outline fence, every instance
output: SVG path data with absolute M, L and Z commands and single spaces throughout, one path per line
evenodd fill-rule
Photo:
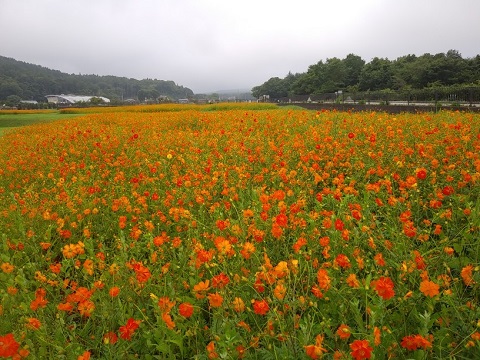
M 412 89 L 401 91 L 386 90 L 378 91 L 350 92 L 340 91 L 333 93 L 329 93 L 305 95 L 295 95 L 284 98 L 274 99 L 275 102 L 286 103 L 326 103 L 365 104 L 394 105 L 427 105 L 450 106 L 475 106 L 480 107 L 480 86 L 473 86 L 471 87 L 436 87 L 421 89 Z

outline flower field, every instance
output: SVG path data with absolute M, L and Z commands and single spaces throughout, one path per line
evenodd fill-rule
M 21 128 L 0 138 L 0 358 L 31 359 L 355 359 L 416 359 L 439 358 L 473 359 L 480 354 L 480 115 L 457 112 L 406 114 L 320 112 L 291 109 L 226 108 L 218 110 L 127 111 L 103 112 Z

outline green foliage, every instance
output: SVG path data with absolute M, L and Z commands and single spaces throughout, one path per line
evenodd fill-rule
M 193 95 L 193 90 L 176 84 L 172 81 L 149 79 L 138 80 L 130 78 L 111 76 L 85 75 L 66 74 L 62 72 L 0 56 L 0 100 L 4 100 L 10 95 L 15 95 L 27 100 L 36 100 L 40 102 L 45 102 L 45 96 L 53 94 L 71 94 L 101 96 L 106 97 L 116 102 L 131 98 L 144 100 L 150 98 L 156 99 L 161 95 L 167 96 L 172 99 L 186 98 Z
M 400 90 L 417 90 L 426 88 L 433 85 L 448 86 L 463 84 L 471 85 L 480 82 L 480 54 L 473 58 L 464 58 L 455 50 L 450 50 L 446 53 L 441 53 L 433 55 L 427 53 L 421 56 L 411 55 L 402 56 L 394 60 L 376 57 L 367 63 L 358 55 L 350 54 L 343 59 L 330 58 L 325 61 L 321 60 L 315 64 L 309 66 L 307 72 L 287 75 L 284 79 L 272 78 L 266 82 L 251 89 L 255 96 L 268 95 L 274 99 L 284 97 L 288 95 L 304 95 L 329 93 L 354 87 L 361 91 L 371 90 L 376 91 L 387 89 Z

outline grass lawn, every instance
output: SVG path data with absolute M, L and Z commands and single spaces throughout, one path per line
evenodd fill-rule
M 65 114 L 57 112 L 49 113 L 30 113 L 26 114 L 12 113 L 8 113 L 2 114 L 0 111 L 0 137 L 7 131 L 17 127 L 30 125 L 38 123 L 42 123 L 49 122 L 56 120 L 63 119 L 80 116 L 82 114 Z

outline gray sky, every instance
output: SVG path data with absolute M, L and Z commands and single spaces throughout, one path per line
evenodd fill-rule
M 350 53 L 359 54 L 367 63 L 375 56 L 392 60 L 407 54 L 444 53 L 451 49 L 458 50 L 464 58 L 471 58 L 480 53 L 480 0 L 237 0 L 0 0 L 0 55 L 70 73 L 124 76 L 129 78 L 171 80 L 198 93 L 230 89 L 250 89 L 276 76 L 283 78 L 290 72 L 306 72 L 309 65 L 334 57 L 343 58 Z

